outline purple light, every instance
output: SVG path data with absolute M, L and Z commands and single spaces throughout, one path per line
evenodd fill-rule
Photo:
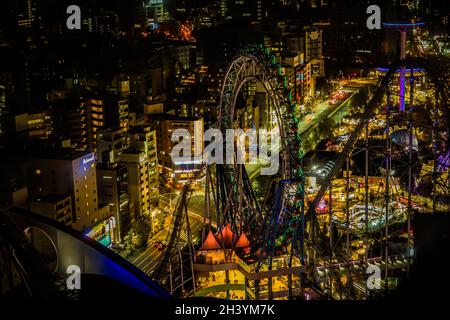
M 404 98 L 405 92 L 405 70 L 406 69 L 402 68 L 400 74 L 401 74 L 400 79 L 399 98 L 399 109 L 402 113 L 405 109 L 405 96 Z
M 318 203 L 317 208 L 318 210 L 323 211 L 326 209 L 327 205 L 325 200 L 323 199 Z
M 381 67 L 377 68 L 377 71 L 386 73 L 387 71 L 388 73 L 389 69 L 384 67 Z M 423 68 L 413 68 L 413 72 L 415 73 L 416 72 L 423 72 L 426 70 Z M 411 68 L 405 70 L 407 71 L 405 72 L 409 73 L 411 72 Z M 398 73 L 402 70 L 400 69 L 398 69 L 397 68 L 396 73 Z
M 383 26 L 388 28 L 397 29 L 403 31 L 404 31 L 417 27 L 425 26 L 426 24 L 425 22 L 407 23 L 398 22 L 396 23 L 383 23 Z
M 450 167 L 450 151 L 445 154 L 443 154 L 439 155 L 437 160 L 438 164 L 438 170 L 439 172 L 443 172 L 449 169 Z

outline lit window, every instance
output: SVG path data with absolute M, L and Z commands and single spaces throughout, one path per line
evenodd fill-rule
M 41 170 L 37 169 L 36 168 L 35 172 L 38 176 L 39 175 L 41 174 Z

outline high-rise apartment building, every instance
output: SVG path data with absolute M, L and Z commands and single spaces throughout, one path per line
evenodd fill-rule
M 52 121 L 51 116 L 49 112 L 42 112 L 36 113 L 28 114 L 28 131 L 29 137 L 34 138 L 47 139 L 52 133 Z
M 105 107 L 104 100 L 99 98 L 88 98 L 85 103 L 86 108 L 87 140 L 88 150 L 96 152 L 97 148 L 97 142 L 99 134 L 101 133 L 105 126 Z
M 157 131 L 157 142 L 158 158 L 160 177 L 160 186 L 165 189 L 180 188 L 184 182 L 195 175 L 201 169 L 201 160 L 194 156 L 196 155 L 201 157 L 204 147 L 203 137 L 204 123 L 202 117 L 181 117 L 168 114 L 156 115 L 149 115 L 149 120 L 156 125 Z M 181 163 L 173 162 L 171 155 L 172 149 L 176 143 L 172 142 L 172 133 L 178 129 L 183 129 L 188 131 L 191 137 L 191 160 Z
M 131 224 L 133 225 L 140 216 L 147 216 L 150 214 L 151 200 L 151 196 L 149 182 L 149 161 L 147 156 L 144 151 L 141 151 L 134 148 L 130 148 L 122 153 L 120 163 L 126 167 L 128 172 L 128 189 L 129 199 L 135 211 L 131 213 Z
M 122 242 L 124 237 L 130 229 L 131 225 L 131 221 L 129 201 L 128 184 L 128 172 L 126 166 L 116 163 L 110 164 L 99 164 L 97 167 L 97 173 L 98 195 L 99 202 L 110 206 L 110 214 L 115 217 L 116 227 L 115 229 L 116 233 L 115 238 L 120 242 Z
M 72 226 L 72 204 L 70 195 L 54 194 L 50 194 L 45 196 L 33 199 L 29 203 L 29 207 L 30 211 L 43 215 L 51 219 L 68 226 Z
M 156 130 L 148 126 L 139 126 L 132 129 L 131 139 L 131 143 L 133 147 L 139 150 L 144 152 L 148 160 L 149 176 L 149 181 L 150 195 L 152 199 L 157 195 L 159 190 L 158 185 L 158 166 L 157 149 L 157 145 Z
M 124 150 L 128 149 L 130 145 L 130 137 L 128 132 L 126 128 L 118 128 L 114 129 L 110 128 L 105 130 L 101 133 L 99 133 L 97 143 L 97 155 L 98 163 L 104 163 L 102 164 L 112 163 L 116 163 L 120 160 L 120 156 Z
M 53 122 L 52 124 L 53 132 L 60 137 L 66 139 L 70 139 L 71 146 L 78 150 L 83 151 L 87 149 L 88 142 L 87 139 L 87 127 L 86 104 L 81 102 L 80 98 L 65 98 L 59 99 L 50 102 L 50 111 Z
M 95 154 L 92 152 L 82 152 L 70 151 L 67 149 L 62 149 L 49 152 L 45 152 L 45 154 L 33 155 L 29 158 L 29 191 L 32 197 L 40 197 L 52 194 L 67 194 L 71 196 L 72 206 L 72 224 L 75 229 L 83 231 L 98 222 L 106 218 L 99 214 L 98 203 L 97 184 L 95 162 Z

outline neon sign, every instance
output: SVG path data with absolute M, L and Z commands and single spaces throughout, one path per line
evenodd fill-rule
M 84 165 L 91 163 L 89 162 L 93 162 L 95 159 L 95 155 L 92 155 L 91 157 L 83 159 L 83 164 L 86 164 Z

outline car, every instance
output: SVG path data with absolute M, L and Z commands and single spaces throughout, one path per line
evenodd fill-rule
M 162 244 L 160 240 L 157 240 L 153 242 L 153 247 L 156 248 L 157 248 Z

